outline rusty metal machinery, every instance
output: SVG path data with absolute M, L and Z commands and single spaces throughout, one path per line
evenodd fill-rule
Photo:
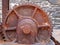
M 34 4 L 28 3 L 26 4 L 22 4 L 18 6 L 16 6 L 10 11 L 9 12 L 6 17 L 5 16 L 4 22 L 2 26 L 3 27 L 2 31 L 4 31 L 2 33 L 4 34 L 5 40 L 10 41 L 14 41 L 21 44 L 32 44 L 45 41 L 45 42 L 49 41 L 50 37 L 51 37 L 52 29 L 52 25 L 50 20 L 48 16 L 41 8 Z

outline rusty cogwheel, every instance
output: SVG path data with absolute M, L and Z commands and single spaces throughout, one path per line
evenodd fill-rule
M 48 17 L 46 13 L 39 7 L 36 5 L 29 3 L 25 3 L 27 4 L 22 4 L 18 6 L 14 7 L 15 8 L 10 11 L 9 12 L 6 17 L 5 20 L 4 24 L 3 25 L 3 29 L 4 27 L 3 32 L 4 34 L 6 39 L 10 41 L 18 40 L 16 41 L 20 43 L 22 44 L 26 44 L 24 43 L 29 44 L 35 43 L 37 35 L 38 35 L 38 30 L 48 30 L 46 31 L 51 32 L 51 28 L 52 30 L 51 26 L 52 28 L 51 23 L 51 22 Z

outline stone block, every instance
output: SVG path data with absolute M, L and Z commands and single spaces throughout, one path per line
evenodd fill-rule
M 41 2 L 43 0 L 28 0 L 31 2 Z

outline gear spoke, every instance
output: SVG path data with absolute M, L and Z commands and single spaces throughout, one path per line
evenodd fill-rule
M 38 28 L 41 28 L 46 29 L 50 27 L 51 26 L 47 23 L 42 24 L 44 25 L 39 25 Z
M 37 8 L 35 8 L 33 13 L 32 16 L 33 18 L 37 10 Z
M 14 11 L 19 18 L 21 18 L 22 17 L 15 9 Z
M 17 28 L 15 27 L 7 27 L 3 29 L 6 31 L 11 30 L 15 30 Z

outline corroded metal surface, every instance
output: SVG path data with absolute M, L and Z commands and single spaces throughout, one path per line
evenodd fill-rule
M 33 44 L 40 41 L 40 42 L 43 41 L 48 42 L 49 41 L 52 30 L 52 27 L 51 22 L 48 17 L 48 16 L 41 8 L 36 5 L 29 3 L 24 3 L 24 4 L 14 7 L 14 9 L 10 11 L 7 15 L 3 24 L 3 33 L 6 39 L 6 40 L 10 41 L 14 41 L 14 40 L 19 43 L 22 44 Z
M 2 2 L 3 8 L 3 12 L 2 10 L 3 14 L 3 21 L 4 19 L 3 26 L 1 23 L 0 28 L 0 45 L 15 45 L 15 44 L 17 45 L 19 44 L 17 44 L 15 43 L 17 42 L 20 43 L 19 45 L 22 44 L 21 45 L 25 44 L 23 45 L 29 44 L 27 45 L 31 45 L 33 44 L 31 43 L 35 43 L 32 45 L 43 45 L 47 44 L 48 45 L 53 45 L 57 44 L 55 45 L 60 45 L 57 41 L 54 41 L 56 40 L 52 38 L 51 35 L 52 30 L 51 21 L 50 22 L 49 18 L 45 12 L 39 7 L 35 5 L 30 3 L 31 4 L 23 4 L 13 8 L 12 12 L 11 10 L 6 16 L 7 11 L 8 13 L 9 5 L 9 0 L 5 0 L 7 1 L 3 0 L 3 4 Z M 51 37 L 53 41 L 50 40 L 50 36 Z M 5 42 L 8 41 L 10 42 Z M 4 42 L 3 40 L 4 38 Z M 53 43 L 55 42 L 55 44 Z M 2 43 L 3 42 L 5 43 Z

